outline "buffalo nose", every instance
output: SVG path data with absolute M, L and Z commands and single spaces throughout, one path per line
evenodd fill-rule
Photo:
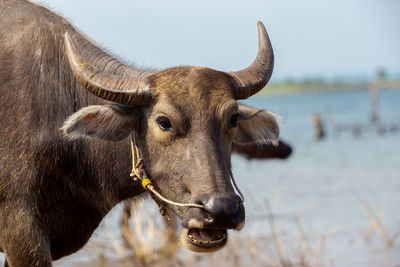
M 208 200 L 204 205 L 204 209 L 213 216 L 219 216 L 230 217 L 235 216 L 238 210 L 239 204 L 238 206 L 238 201 L 232 200 L 234 199 L 219 197 L 213 197 Z
M 232 228 L 236 229 L 244 220 L 244 208 L 241 202 L 241 198 L 236 195 L 223 196 L 219 195 L 208 195 L 203 197 L 201 202 L 204 206 L 204 210 L 207 214 L 206 224 L 211 227 L 218 227 L 228 229 Z

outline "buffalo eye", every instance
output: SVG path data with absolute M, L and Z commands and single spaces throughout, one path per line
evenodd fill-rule
M 163 116 L 161 116 L 156 119 L 156 121 L 157 123 L 160 128 L 161 129 L 165 131 L 173 131 L 172 125 L 169 119 Z
M 237 113 L 233 115 L 232 116 L 230 120 L 230 128 L 233 128 L 238 126 L 238 121 L 240 116 L 239 113 Z

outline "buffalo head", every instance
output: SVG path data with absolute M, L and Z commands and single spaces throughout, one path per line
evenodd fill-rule
M 182 219 L 183 241 L 193 251 L 212 251 L 225 246 L 227 239 L 227 229 L 239 230 L 244 226 L 245 212 L 241 197 L 237 195 L 231 182 L 232 177 L 230 156 L 232 144 L 242 145 L 266 142 L 277 142 L 280 131 L 274 115 L 268 111 L 255 109 L 238 104 L 237 100 L 244 99 L 256 93 L 266 85 L 272 73 L 274 57 L 270 41 L 263 24 L 259 21 L 259 49 L 255 61 L 247 69 L 227 73 L 207 68 L 187 66 L 171 68 L 159 72 L 139 71 L 135 69 L 123 76 L 103 72 L 83 59 L 77 50 L 69 34 L 65 34 L 65 47 L 71 68 L 76 78 L 84 85 L 87 90 L 99 97 L 112 102 L 108 105 L 97 105 L 85 107 L 73 114 L 65 121 L 62 130 L 70 138 L 93 137 L 114 141 L 122 141 L 133 135 L 142 154 L 146 170 L 151 178 L 156 189 L 167 198 L 179 202 L 203 204 L 205 209 L 169 207 Z

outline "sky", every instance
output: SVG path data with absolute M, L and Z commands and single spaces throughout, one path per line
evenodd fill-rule
M 393 76 L 400 77 L 400 0 L 303 0 L 299 1 L 291 0 L 161 0 L 35 0 L 34 2 L 42 3 L 64 17 L 103 48 L 139 66 L 155 68 L 165 68 L 180 65 L 193 65 L 204 66 L 224 71 L 237 71 L 251 64 L 257 52 L 257 21 L 261 20 L 267 28 L 275 52 L 275 67 L 272 81 L 281 81 L 289 78 L 300 79 L 319 77 L 331 79 L 359 79 L 370 78 L 375 75 L 377 68 L 383 68 Z

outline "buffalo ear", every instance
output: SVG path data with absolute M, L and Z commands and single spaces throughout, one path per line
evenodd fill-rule
M 257 109 L 253 108 L 243 105 L 239 105 L 239 109 L 240 119 L 238 123 L 238 128 L 237 133 L 234 139 L 234 145 L 245 145 L 251 143 L 271 143 L 277 146 L 279 137 L 279 126 L 277 120 L 277 115 L 269 111 L 261 109 Z
M 120 141 L 125 139 L 134 129 L 134 118 L 132 109 L 120 107 L 116 105 L 93 105 L 83 108 L 74 113 L 66 119 L 61 128 L 60 128 L 64 135 L 71 139 L 76 139 L 82 137 L 93 137 L 111 141 Z

